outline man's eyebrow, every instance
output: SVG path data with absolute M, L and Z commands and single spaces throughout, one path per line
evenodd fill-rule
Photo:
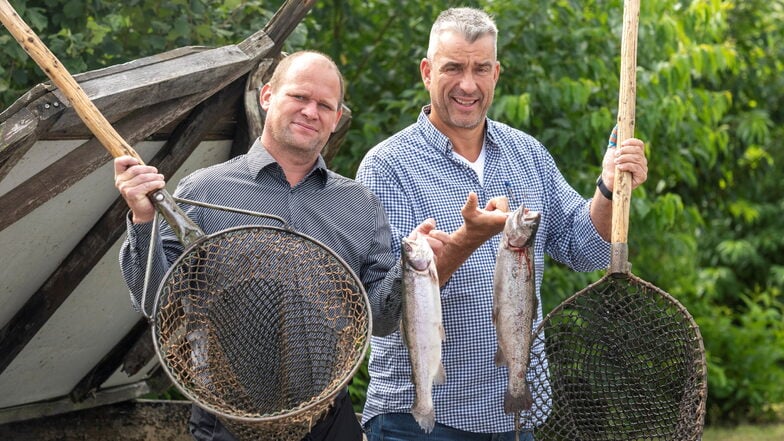
M 442 66 L 445 67 L 460 67 L 464 65 L 463 63 L 456 61 L 445 61 Z

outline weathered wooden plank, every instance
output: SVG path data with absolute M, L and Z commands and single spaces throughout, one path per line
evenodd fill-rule
M 12 190 L 0 197 L 0 211 L 3 215 L 0 219 L 0 230 L 4 229 L 20 219 L 42 204 L 56 196 L 111 159 L 109 155 L 97 139 L 93 138 L 78 147 Z M 199 103 L 209 96 L 225 87 L 230 81 L 215 84 L 215 89 L 202 94 L 189 96 L 177 100 L 159 104 L 148 109 L 140 109 L 114 125 L 118 132 L 131 146 L 190 111 Z
M 62 264 L 54 271 L 39 290 L 35 293 L 0 331 L 0 374 L 4 371 L 92 269 L 125 230 L 125 217 L 128 210 L 123 198 L 119 197 L 64 260 Z M 151 163 L 156 165 L 164 175 L 171 176 L 193 152 L 209 129 L 213 114 L 224 112 L 238 101 L 245 80 L 238 80 L 196 108 L 193 115 L 185 121 L 172 138 L 161 150 Z
M 274 68 L 277 64 L 277 60 L 269 59 L 265 59 L 253 70 L 247 76 L 246 86 L 244 96 L 244 103 L 245 115 L 247 120 L 248 134 L 249 138 L 254 140 L 261 135 L 265 116 L 260 104 L 260 90 L 271 75 Z
M 37 418 L 54 416 L 77 410 L 93 408 L 99 406 L 127 401 L 146 394 L 162 392 L 171 386 L 171 382 L 163 369 L 158 367 L 147 380 L 132 384 L 104 389 L 98 392 L 87 400 L 80 403 L 74 403 L 70 398 L 65 397 L 54 400 L 19 406 L 11 408 L 0 409 L 0 439 L 19 439 L 13 436 L 9 438 L 7 434 L 17 435 L 16 430 L 5 426 L 7 423 L 29 420 Z
M 252 58 L 265 57 L 270 57 L 279 53 L 286 39 L 312 8 L 316 0 L 287 0 L 275 13 L 263 30 L 254 34 L 242 42 L 237 46 Z M 265 35 L 274 42 L 274 46 L 270 49 L 265 49 L 258 43 L 264 40 Z
M 212 89 L 212 81 L 238 78 L 257 64 L 259 58 L 278 53 L 283 42 L 312 7 L 315 1 L 288 0 L 276 13 L 263 30 L 255 33 L 239 44 L 210 49 L 195 47 L 187 47 L 74 76 L 86 93 L 111 123 L 130 112 L 160 102 Z M 68 108 L 52 130 L 64 136 L 82 124 L 79 118 L 59 92 L 55 92 L 60 102 L 64 101 Z M 0 115 L 0 122 L 23 107 L 27 101 L 36 95 L 21 99 Z M 29 92 L 36 94 L 53 88 L 50 83 L 42 83 Z
M 0 122 L 4 121 L 23 108 L 28 106 L 29 103 L 37 99 L 41 96 L 51 91 L 55 87 L 48 83 L 41 83 L 36 85 L 25 93 L 7 108 L 0 113 Z
M 185 46 L 160 53 L 136 59 L 123 63 L 113 65 L 73 75 L 74 79 L 79 83 L 97 79 L 108 76 L 119 74 L 125 71 L 129 71 L 170 60 L 172 60 L 213 49 L 214 48 L 203 46 Z
M 327 165 L 331 166 L 332 161 L 342 145 L 349 130 L 352 117 L 352 112 L 347 106 L 343 105 L 343 113 L 336 129 L 331 135 L 326 145 L 322 150 L 322 155 Z
M 83 377 L 71 391 L 69 395 L 72 401 L 77 402 L 83 401 L 97 391 L 100 387 L 123 363 L 125 355 L 132 349 L 141 338 L 145 338 L 149 339 L 150 335 L 147 331 L 150 327 L 149 323 L 144 319 L 140 319 L 134 326 L 93 368 Z
M 110 122 L 114 122 L 132 111 L 190 95 L 202 95 L 207 91 L 215 91 L 217 85 L 224 85 L 245 74 L 252 68 L 253 60 L 234 46 L 227 46 L 149 65 L 142 68 L 123 72 L 119 74 L 88 81 L 79 85 Z M 52 128 L 53 131 L 65 131 L 74 126 L 83 125 L 81 120 L 68 103 L 69 108 Z
M 144 333 L 126 353 L 122 361 L 122 371 L 130 377 L 134 376 L 156 356 L 156 353 L 152 339 L 151 325 L 144 319 L 140 319 L 146 324 L 146 329 Z
M 19 155 L 19 146 L 30 146 L 50 129 L 59 116 L 66 108 L 52 92 L 40 94 L 37 98 L 27 101 L 26 106 L 20 108 L 12 114 L 8 114 L 6 118 L 0 122 L 0 164 L 5 163 L 10 157 Z

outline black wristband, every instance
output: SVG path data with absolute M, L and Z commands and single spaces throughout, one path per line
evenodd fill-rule
M 596 185 L 602 195 L 609 200 L 613 200 L 613 192 L 608 189 L 604 183 L 601 174 L 596 181 Z

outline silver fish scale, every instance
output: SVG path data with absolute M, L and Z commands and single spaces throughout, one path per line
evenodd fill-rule
M 432 396 L 432 388 L 434 384 L 442 384 L 445 380 L 441 349 L 444 338 L 439 284 L 432 251 L 424 236 L 415 232 L 412 237 L 403 239 L 402 253 L 403 265 L 403 293 L 401 327 L 401 334 L 408 349 L 412 371 L 412 381 L 415 387 L 415 397 L 411 413 L 425 432 L 429 433 L 435 425 L 435 411 Z

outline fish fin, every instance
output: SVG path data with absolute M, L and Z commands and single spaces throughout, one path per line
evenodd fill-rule
M 539 300 L 536 294 L 534 292 L 533 299 L 533 312 L 532 316 L 535 321 L 537 314 L 537 313 L 539 306 Z
M 494 357 L 494 361 L 496 366 L 507 366 L 507 361 L 503 352 L 500 347 L 498 347 Z
M 517 397 L 513 396 L 507 389 L 504 396 L 504 410 L 506 414 L 520 412 L 525 410 L 529 410 L 532 408 L 533 400 L 530 392 L 526 384 L 524 392 L 521 396 Z
M 433 384 L 437 385 L 441 385 L 445 383 L 446 378 L 443 363 L 439 363 L 439 366 L 433 381 Z
M 523 409 L 529 411 L 532 409 L 533 405 L 533 398 L 528 384 L 526 383 L 524 387 L 523 402 Z
M 415 398 L 411 411 L 411 413 L 424 432 L 429 433 L 432 431 L 435 425 L 435 411 L 432 406 L 428 409 L 423 409 L 419 402 L 418 398 Z

